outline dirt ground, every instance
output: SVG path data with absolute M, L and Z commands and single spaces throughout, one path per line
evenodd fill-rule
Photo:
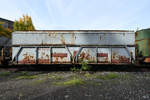
M 81 72 L 61 71 L 19 71 L 0 69 L 0 100 L 150 100 L 150 72 L 125 72 L 97 71 L 91 71 L 89 72 L 85 71 Z

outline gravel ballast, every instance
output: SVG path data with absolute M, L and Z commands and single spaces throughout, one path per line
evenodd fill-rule
M 150 100 L 150 72 L 104 72 L 77 72 L 63 71 L 65 72 L 60 71 L 54 72 L 35 72 L 29 71 L 21 72 L 23 71 L 17 72 L 13 72 L 7 73 L 6 74 L 4 70 L 0 72 L 0 100 Z M 79 77 L 78 83 L 70 83 L 72 82 L 76 82 L 75 78 L 76 79 L 78 79 Z M 68 82 L 70 84 L 64 84 Z

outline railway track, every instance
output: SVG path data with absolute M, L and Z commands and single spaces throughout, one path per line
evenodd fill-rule
M 7 69 L 11 71 L 70 71 L 70 68 L 77 67 L 75 68 L 79 68 L 82 66 L 80 65 L 62 65 L 58 64 L 56 65 L 0 65 L 0 68 Z M 150 72 L 150 65 L 87 65 L 92 67 L 91 68 L 89 71 L 107 71 L 122 72 Z

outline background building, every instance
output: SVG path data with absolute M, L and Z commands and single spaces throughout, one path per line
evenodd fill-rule
M 3 26 L 4 28 L 8 28 L 12 30 L 13 30 L 13 24 L 14 22 L 6 19 L 0 18 L 0 22 L 3 22 Z
M 11 46 L 11 39 L 7 37 L 2 35 L 1 37 L 0 35 L 0 64 L 5 62 L 2 62 L 7 58 L 5 57 L 10 57 L 11 53 L 11 48 L 10 50 Z M 0 18 L 0 22 L 2 22 L 2 26 L 5 28 L 10 28 L 8 29 L 13 30 L 13 23 L 15 22 L 6 19 Z

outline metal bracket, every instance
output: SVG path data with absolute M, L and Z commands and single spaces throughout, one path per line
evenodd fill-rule
M 71 53 L 68 47 L 66 45 L 65 47 L 69 54 L 71 59 L 71 63 L 73 60 L 73 64 L 74 63 L 72 54 Z
M 74 62 L 78 62 L 78 57 L 83 48 L 84 47 L 80 47 L 80 48 L 76 55 L 74 59 Z
M 129 57 L 130 55 L 130 62 L 132 63 L 131 59 L 132 61 L 132 56 L 127 46 L 125 46 L 126 52 L 127 50 Z
M 16 54 L 16 55 L 13 60 L 14 61 L 15 59 L 18 65 L 18 57 L 23 48 L 24 47 L 20 47 L 17 53 Z

